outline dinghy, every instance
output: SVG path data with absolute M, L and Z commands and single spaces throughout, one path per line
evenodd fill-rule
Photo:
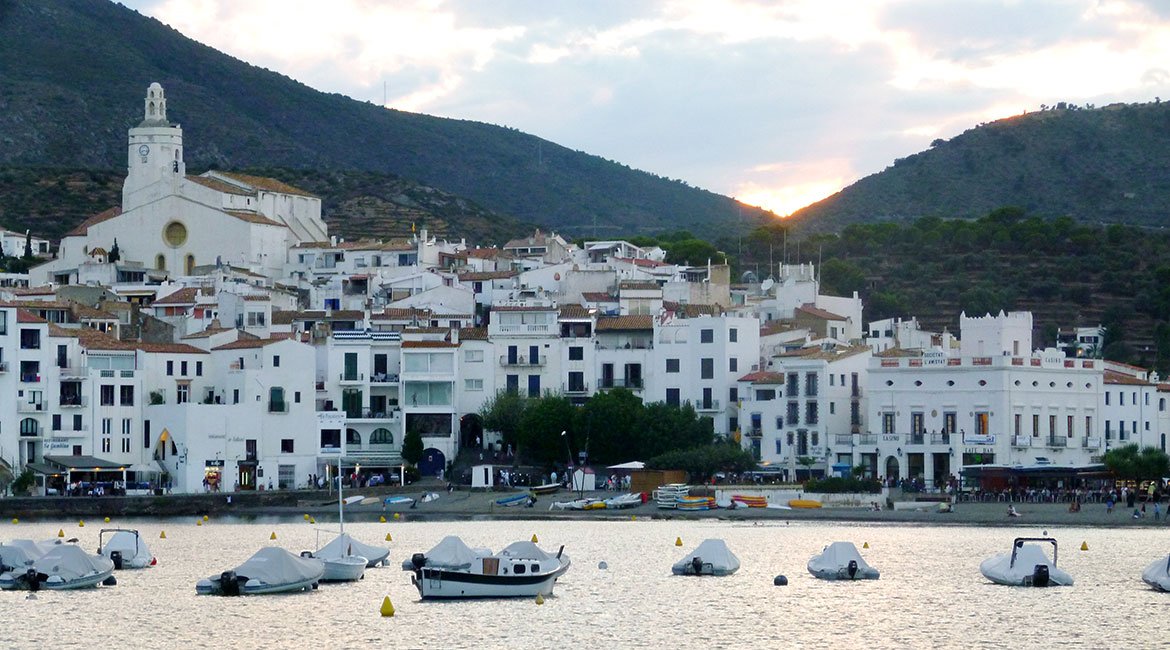
M 672 567 L 672 571 L 675 575 L 712 576 L 726 576 L 734 573 L 741 567 L 738 559 L 728 548 L 725 542 L 720 539 L 706 539 L 693 552 L 677 562 Z
M 833 542 L 826 547 L 821 554 L 812 557 L 808 562 L 807 569 L 816 578 L 827 580 L 847 580 L 878 579 L 880 575 L 879 571 L 867 564 L 852 542 Z
M 1043 538 L 1017 538 L 1013 541 L 1012 552 L 1008 554 L 999 554 L 985 560 L 980 565 L 980 573 L 993 582 L 1004 585 L 1041 587 L 1054 586 L 1070 586 L 1074 583 L 1070 574 L 1056 567 L 1058 550 L 1056 539 L 1045 537 Z M 1042 544 L 1052 544 L 1053 555 L 1050 561 L 1044 552 Z
M 300 557 L 278 547 L 266 547 L 261 549 L 244 563 L 232 569 L 199 581 L 196 585 L 196 594 L 230 596 L 308 591 L 316 588 L 324 572 L 324 564 L 321 559 Z
M 140 536 L 137 530 L 117 529 L 102 529 L 99 534 L 99 553 L 112 561 L 116 570 L 129 569 L 138 569 L 153 566 L 157 563 L 155 558 Z M 109 540 L 105 541 L 106 535 L 110 535 Z
M 1170 591 L 1170 555 L 1160 558 L 1148 566 L 1142 573 L 1142 580 L 1155 589 L 1163 592 Z
M 415 553 L 410 561 L 413 567 L 412 581 L 423 599 L 530 597 L 551 594 L 556 580 L 570 567 L 570 560 L 563 552 L 564 546 L 554 555 L 547 553 L 530 541 L 514 542 L 497 554 L 480 555 L 456 537 L 447 537 L 429 554 Z
M 111 575 L 114 569 L 114 562 L 100 555 L 92 555 L 72 544 L 59 544 L 26 567 L 0 573 L 0 588 L 5 590 L 24 589 L 35 591 L 39 589 L 64 590 L 94 587 L 100 584 L 116 584 Z
M 535 499 L 530 493 L 522 493 L 495 500 L 495 504 L 504 507 L 530 506 L 535 503 Z

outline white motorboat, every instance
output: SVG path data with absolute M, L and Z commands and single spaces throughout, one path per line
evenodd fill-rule
M 1148 566 L 1142 573 L 1142 580 L 1147 584 L 1160 591 L 1170 591 L 1170 555 L 1160 558 Z
M 315 555 L 319 557 L 326 557 L 338 554 L 344 549 L 346 554 L 364 557 L 367 561 L 366 567 L 371 568 L 388 564 L 389 548 L 366 544 L 354 538 L 349 533 L 342 533 L 320 549 Z
M 196 585 L 197 594 L 230 596 L 308 591 L 316 588 L 324 572 L 324 563 L 318 558 L 300 557 L 284 549 L 276 547 L 266 547 L 261 549 L 244 563 L 232 569 L 199 581 Z
M 492 550 L 481 547 L 468 547 L 458 536 L 447 536 L 423 555 L 426 559 L 428 566 L 454 569 L 458 570 L 469 567 L 478 557 L 488 557 L 492 555 Z M 401 565 L 403 571 L 415 572 L 415 558 L 420 554 L 414 554 L 414 556 L 404 559 Z
M 671 568 L 674 575 L 713 576 L 724 576 L 733 574 L 741 567 L 738 559 L 729 549 L 724 541 L 720 539 L 707 539 L 702 542 L 692 553 L 675 563 Z
M 556 555 L 548 554 L 531 542 L 524 541 L 511 544 L 497 554 L 481 555 L 466 545 L 458 537 L 446 538 L 428 554 L 416 553 L 411 559 L 413 570 L 412 581 L 423 599 L 531 597 L 551 594 L 556 580 L 570 567 L 570 561 L 561 548 Z
M 141 538 L 137 530 L 119 529 L 102 529 L 99 534 L 99 553 L 112 561 L 116 570 L 145 568 L 156 565 L 157 561 Z M 111 534 L 109 540 L 105 541 L 106 534 Z
M 23 571 L 30 567 L 34 561 L 42 557 L 60 542 L 50 541 L 39 542 L 27 539 L 16 539 L 5 543 L 0 543 L 0 572 Z
M 816 578 L 828 580 L 847 580 L 878 579 L 880 575 L 879 571 L 866 563 L 859 553 L 854 544 L 850 542 L 834 542 L 825 547 L 822 553 L 812 557 L 807 564 L 808 571 Z
M 642 504 L 642 497 L 640 493 L 629 493 L 612 497 L 604 500 L 606 507 L 610 509 L 621 509 L 639 506 Z
M 58 544 L 28 565 L 0 573 L 0 590 L 24 589 L 35 591 L 39 589 L 64 590 L 94 587 L 100 584 L 113 585 L 117 582 L 111 575 L 114 569 L 114 562 L 100 555 L 92 555 L 73 544 Z
M 320 546 L 318 536 L 318 550 L 314 552 L 302 552 L 302 557 L 321 559 L 325 565 L 321 580 L 325 582 L 345 582 L 361 580 L 367 567 L 385 559 L 389 551 L 382 552 L 378 549 L 361 544 L 356 544 L 352 537 L 344 531 L 344 504 L 362 502 L 362 497 L 343 498 L 341 482 L 338 481 L 338 492 L 339 535 L 324 547 Z M 379 556 L 377 561 L 373 562 L 360 551 L 362 547 L 370 548 Z M 342 474 L 339 466 L 338 475 Z
M 1054 586 L 1071 586 L 1074 582 L 1070 575 L 1057 567 L 1058 546 L 1054 538 L 1015 538 L 1011 554 L 999 554 L 985 560 L 980 564 L 980 571 L 987 578 L 993 582 L 1004 585 L 1041 587 Z M 1051 560 L 1045 555 L 1042 544 L 1051 543 L 1053 550 L 1053 555 Z

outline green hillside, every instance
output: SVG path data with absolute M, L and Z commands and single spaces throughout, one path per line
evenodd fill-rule
M 1032 214 L 1069 217 L 1082 222 L 1163 226 L 1170 214 L 1170 104 L 1157 102 L 1148 104 L 1116 104 L 1100 108 L 1077 108 L 1064 105 L 978 126 L 947 141 L 937 140 L 929 150 L 896 160 L 893 165 L 793 214 L 791 220 L 802 228 L 824 231 L 838 230 L 848 224 L 881 220 L 912 220 L 919 217 L 976 218 L 1004 205 L 1018 206 Z
M 142 97 L 148 84 L 157 80 L 167 90 L 169 118 L 183 125 L 188 169 L 276 167 L 317 171 L 359 171 L 395 175 L 468 199 L 491 211 L 574 234 L 592 233 L 595 226 L 602 236 L 683 227 L 709 236 L 768 214 L 741 206 L 732 199 L 567 148 L 506 127 L 397 111 L 318 91 L 273 72 L 254 67 L 187 38 L 155 20 L 105 0 L 0 0 L 0 135 L 0 166 L 117 169 L 124 168 L 126 130 L 141 119 Z

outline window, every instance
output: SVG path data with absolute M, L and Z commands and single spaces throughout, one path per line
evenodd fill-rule
M 40 349 L 40 331 L 35 329 L 20 329 L 20 345 L 21 349 Z
M 290 454 L 294 453 L 295 445 L 294 439 L 281 439 L 281 453 Z
M 777 455 L 781 455 L 781 441 L 778 437 L 775 441 L 775 454 Z
M 584 350 L 583 346 L 570 346 L 569 349 L 569 360 L 574 361 L 579 361 L 583 360 L 584 356 Z
M 667 358 L 666 361 L 666 373 L 680 373 L 680 360 L 677 358 Z
M 301 392 L 299 391 L 295 391 L 294 394 L 294 403 L 298 403 L 297 404 L 301 403 Z
M 957 430 L 957 412 L 944 412 L 943 417 L 943 430 L 944 434 L 954 434 Z
M 465 391 L 483 391 L 483 379 L 465 379 Z
M 1071 439 L 1074 435 L 1074 415 L 1067 415 L 1067 437 Z
M 681 402 L 680 397 L 680 388 L 666 388 L 666 404 L 673 406 L 679 406 Z
M 775 424 L 777 430 L 782 430 L 784 427 L 784 416 L 777 416 Z
M 788 373 L 786 377 L 786 386 L 785 390 L 787 395 L 793 397 L 797 396 L 799 393 L 799 377 L 797 373 Z
M 1015 414 L 1014 417 L 1013 433 L 1016 437 L 1021 435 L 1021 430 L 1022 414 Z
M 535 398 L 540 396 L 540 375 L 528 375 L 528 390 L 527 392 L 529 397 Z
M 889 412 L 884 412 L 882 415 L 882 434 L 894 434 L 896 421 L 895 418 L 895 413 Z
M 738 341 L 738 332 L 737 328 L 729 328 L 729 341 L 733 343 Z
M 805 394 L 809 397 L 814 397 L 818 395 L 818 375 L 811 372 L 806 374 L 805 381 Z
M 985 411 L 979 411 L 975 413 L 975 433 L 979 436 L 985 436 L 989 435 L 989 413 Z
M 464 351 L 464 361 L 470 363 L 479 363 L 484 361 L 484 350 L 475 350 L 469 349 Z
M 506 391 L 513 393 L 519 393 L 519 375 L 506 375 Z
M 112 418 L 103 418 L 101 421 L 101 433 L 103 436 L 107 436 L 111 435 L 112 431 Z
M 240 400 L 240 394 L 239 389 L 233 389 L 233 404 L 238 404 Z
M 52 431 L 61 431 L 61 415 L 55 413 L 52 417 Z
M 73 431 L 81 431 L 83 427 L 83 420 L 82 415 L 78 414 L 73 414 Z
M 166 363 L 166 376 L 174 376 L 174 361 L 169 359 Z
M 830 401 L 829 404 L 829 411 L 830 415 L 836 414 L 835 413 L 835 402 Z
M 793 400 L 788 402 L 787 405 L 786 421 L 787 425 L 792 426 L 799 424 L 799 403 Z
M 1105 393 L 1105 404 L 1106 406 L 1110 405 L 1110 400 L 1111 394 L 1108 390 Z
M 700 329 L 700 343 L 713 343 L 713 329 Z
M 273 413 L 282 413 L 287 412 L 287 406 L 285 402 L 283 387 L 270 387 L 269 392 L 269 405 L 268 412 Z
M 911 412 L 911 434 L 922 435 L 925 431 L 925 427 L 924 420 L 926 415 L 922 412 Z
M 1091 436 L 1092 434 L 1092 416 L 1085 416 L 1085 433 L 1086 437 Z
M 123 418 L 122 423 L 122 433 L 124 436 L 128 436 L 131 434 L 132 426 L 132 420 L 128 418 Z
M 729 372 L 737 372 L 738 366 L 738 360 L 734 357 L 729 357 Z
M 351 428 L 346 430 L 346 444 L 349 445 L 360 447 L 362 443 L 361 435 L 354 429 Z
M 700 379 L 714 379 L 714 369 L 713 358 L 703 358 L 701 361 L 701 370 Z
M 143 449 L 147 449 L 151 447 L 150 425 L 150 421 L 145 419 L 143 427 Z
M 180 375 L 185 377 L 188 376 L 188 361 L 181 361 L 180 364 L 181 369 L 180 371 Z
M 202 376 L 203 372 L 203 361 L 197 361 L 195 366 L 196 370 L 196 376 Z
M 776 397 L 776 393 L 775 389 L 756 389 L 754 399 L 757 401 L 773 401 Z
M 100 385 L 100 404 L 103 406 L 110 406 L 114 405 L 115 401 L 114 395 L 115 393 L 113 385 Z
M 733 404 L 738 402 L 738 387 L 733 386 L 729 388 L 729 404 Z
M 567 392 L 585 392 L 585 385 L 584 372 L 578 371 L 572 371 L 568 373 Z
M 1049 415 L 1049 437 L 1055 437 L 1057 432 L 1057 415 Z
M 818 423 L 818 403 L 814 401 L 810 401 L 806 403 L 806 419 L 805 417 L 806 424 L 814 425 Z M 814 441 L 814 447 L 816 444 Z
M 376 428 L 371 434 L 369 440 L 369 445 L 390 445 L 394 442 L 392 433 L 389 429 L 383 428 Z
M 134 386 L 130 385 L 120 386 L 120 405 L 125 406 L 134 406 Z
M 1040 416 L 1037 414 L 1032 414 L 1032 437 L 1039 437 L 1040 429 Z
M 280 365 L 280 356 L 278 355 L 273 355 L 273 367 L 279 367 Z
M 189 402 L 189 396 L 190 388 L 189 384 L 179 384 L 176 388 L 176 403 L 181 404 Z

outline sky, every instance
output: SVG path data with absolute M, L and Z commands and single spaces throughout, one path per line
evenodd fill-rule
M 983 123 L 1066 102 L 1082 106 L 1170 99 L 1170 0 L 319 0 L 122 0 L 125 5 L 164 22 L 189 37 L 255 65 L 276 71 L 315 88 L 402 110 L 508 126 L 566 146 L 732 197 L 785 215 L 930 146 Z

